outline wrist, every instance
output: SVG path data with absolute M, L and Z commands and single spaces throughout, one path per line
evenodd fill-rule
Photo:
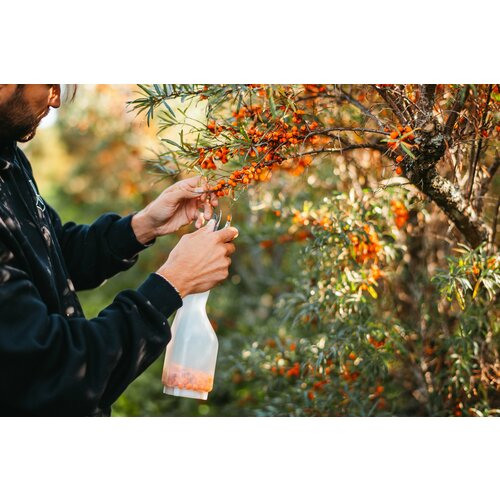
M 190 293 L 189 288 L 185 280 L 174 270 L 168 267 L 161 267 L 156 273 L 169 282 L 172 286 L 179 294 L 182 299 Z
M 153 241 L 156 237 L 156 231 L 153 225 L 149 216 L 143 210 L 135 214 L 132 218 L 131 223 L 132 229 L 138 242 L 145 245 Z

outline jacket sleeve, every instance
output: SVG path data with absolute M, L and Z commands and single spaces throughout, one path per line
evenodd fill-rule
M 126 290 L 117 295 L 114 301 L 94 319 L 70 318 L 56 314 L 49 314 L 34 285 L 23 271 L 9 264 L 13 256 L 0 242 L 0 414 L 23 415 L 90 415 L 99 408 L 109 407 L 133 380 L 147 368 L 162 352 L 170 338 L 170 330 L 167 318 L 182 305 L 182 299 L 166 280 L 152 273 L 137 290 Z
M 137 254 L 152 244 L 144 245 L 138 242 L 131 226 L 132 214 L 124 217 L 111 213 L 104 214 L 91 225 L 78 225 L 73 222 L 62 224 L 58 215 L 52 207 L 47 206 L 49 215 L 60 245 L 70 277 L 77 291 L 96 288 L 107 279 L 133 266 L 138 258 Z

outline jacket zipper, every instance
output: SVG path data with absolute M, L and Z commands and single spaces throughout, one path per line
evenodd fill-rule
M 30 185 L 34 192 L 36 200 L 35 204 L 37 208 L 43 212 L 44 212 L 46 208 L 42 197 L 41 196 L 38 192 L 35 185 L 31 179 L 28 179 Z

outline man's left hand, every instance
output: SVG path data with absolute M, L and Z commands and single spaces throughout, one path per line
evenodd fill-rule
M 209 187 L 205 179 L 200 176 L 195 176 L 178 182 L 166 189 L 152 202 L 142 210 L 132 217 L 132 228 L 138 241 L 145 244 L 157 237 L 172 233 L 188 223 L 195 221 L 196 228 L 200 228 L 203 224 L 203 219 L 209 220 L 212 215 L 213 208 L 219 204 L 215 194 L 207 192 Z M 203 213 L 199 211 L 203 208 Z

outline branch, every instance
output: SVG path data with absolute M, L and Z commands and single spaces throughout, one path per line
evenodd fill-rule
M 331 154 L 334 153 L 338 153 L 342 154 L 344 152 L 357 149 L 372 149 L 383 152 L 386 152 L 386 147 L 381 145 L 370 143 L 365 143 L 363 144 L 351 144 L 341 148 L 327 148 L 316 150 L 312 150 L 288 156 L 288 158 L 296 158 L 308 155 L 313 155 L 323 153 L 327 153 Z
M 446 138 L 450 138 L 454 126 L 460 114 L 463 109 L 469 94 L 469 85 L 464 85 L 460 91 L 448 118 L 446 122 L 444 130 L 444 134 Z
M 436 84 L 426 84 L 422 85 L 419 85 L 420 92 L 420 96 L 418 102 L 418 110 L 416 114 L 416 127 L 422 127 L 432 119 L 433 114 L 433 110 L 435 98 Z
M 399 120 L 401 124 L 407 124 L 409 120 L 404 116 L 402 110 L 398 105 L 397 101 L 394 100 L 386 89 L 377 87 L 378 86 L 373 86 L 374 88 L 389 105 L 396 116 Z
M 390 132 L 387 132 L 382 130 L 366 128 L 350 127 L 333 127 L 331 128 L 325 129 L 318 132 L 313 132 L 309 133 L 306 137 L 313 135 L 328 135 L 327 132 L 335 131 L 356 132 L 365 132 L 384 135 L 390 136 Z
M 341 95 L 339 97 L 345 99 L 352 104 L 360 110 L 367 116 L 374 120 L 379 126 L 383 128 L 385 124 L 367 108 L 364 106 L 357 100 L 348 93 L 339 87 L 338 89 Z
M 445 178 L 439 175 L 435 167 L 423 169 L 418 170 L 414 169 L 408 171 L 407 176 L 409 180 L 440 207 L 463 235 L 471 246 L 475 248 L 482 243 L 489 240 L 490 230 L 480 219 L 477 213 L 458 187 Z
M 421 95 L 419 101 L 419 103 L 423 111 L 432 114 L 433 107 L 434 105 L 435 95 L 437 84 L 425 84 L 420 86 L 421 90 Z
M 478 188 L 477 193 L 474 198 L 476 211 L 481 215 L 483 208 L 483 201 L 484 197 L 487 193 L 490 185 L 500 166 L 500 156 L 496 156 L 495 160 L 484 175 L 480 183 Z
M 472 172 L 471 181 L 469 186 L 468 197 L 469 200 L 473 189 L 474 182 L 476 169 L 480 154 L 482 148 L 483 138 L 481 134 L 481 130 L 483 129 L 486 121 L 491 94 L 493 86 L 491 83 L 488 88 L 488 93 L 482 118 L 480 129 L 480 136 L 477 148 L 473 159 L 472 168 Z
M 498 217 L 500 206 L 500 197 L 497 201 L 495 209 L 494 214 L 491 237 L 489 245 L 489 250 L 492 252 L 495 247 L 496 232 L 497 232 Z

